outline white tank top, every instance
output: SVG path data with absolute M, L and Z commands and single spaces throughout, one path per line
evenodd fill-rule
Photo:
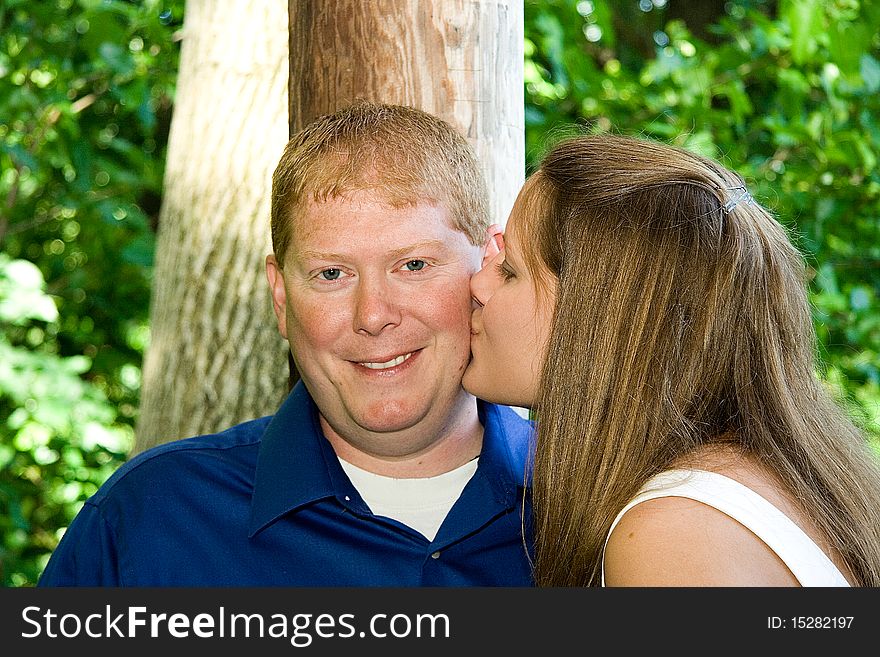
M 695 500 L 717 509 L 737 521 L 751 531 L 778 555 L 802 586 L 846 587 L 850 585 L 842 574 L 829 558 L 809 537 L 805 532 L 775 506 L 750 488 L 726 476 L 714 472 L 681 469 L 662 472 L 650 479 L 635 497 L 619 513 L 612 524 L 606 541 L 624 514 L 634 506 L 647 500 L 665 497 L 681 497 Z M 602 583 L 604 587 L 604 556 L 603 552 Z

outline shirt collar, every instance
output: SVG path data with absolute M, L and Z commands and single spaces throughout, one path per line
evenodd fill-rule
M 480 470 L 493 484 L 500 500 L 510 500 L 509 495 L 516 494 L 524 487 L 530 488 L 531 478 L 527 470 L 531 462 L 528 456 L 532 439 L 533 423 L 521 420 L 513 409 L 478 400 L 479 419 L 484 428 L 483 441 L 480 458 Z
M 332 447 L 321 431 L 316 405 L 300 379 L 268 425 L 262 437 L 257 463 L 249 526 L 249 537 L 253 536 L 282 515 L 320 499 L 337 496 L 358 511 L 368 512 L 366 505 L 344 472 Z M 518 490 L 522 489 L 525 477 L 527 445 L 531 437 L 531 423 L 519 420 L 512 409 L 478 400 L 478 413 L 484 432 L 478 472 L 488 485 L 494 498 L 504 506 L 512 505 Z
M 249 527 L 251 537 L 283 514 L 316 500 L 336 495 L 339 489 L 335 484 L 347 485 L 350 489 L 346 494 L 356 493 L 341 468 L 330 444 L 323 435 L 319 424 L 317 408 L 302 381 L 298 381 L 268 425 L 262 437 L 257 464 Z
M 478 531 L 495 518 L 516 509 L 527 498 L 531 480 L 526 471 L 527 463 L 531 461 L 527 456 L 532 434 L 532 423 L 522 419 L 511 408 L 478 401 L 479 418 L 484 427 L 483 442 L 478 469 L 465 488 L 459 501 L 450 510 L 434 541 L 434 546 L 442 548 Z

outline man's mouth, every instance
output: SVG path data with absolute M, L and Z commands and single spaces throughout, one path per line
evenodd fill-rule
M 391 368 L 400 365 L 411 357 L 414 352 L 408 352 L 410 353 L 403 354 L 383 362 L 358 362 L 358 364 L 373 370 L 382 370 Z

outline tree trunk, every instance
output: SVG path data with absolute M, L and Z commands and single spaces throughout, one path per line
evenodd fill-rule
M 264 256 L 271 251 L 269 232 L 269 204 L 272 173 L 288 137 L 288 29 L 286 0 L 188 0 L 185 11 L 177 93 L 169 140 L 162 205 L 158 230 L 150 319 L 151 339 L 144 360 L 142 393 L 135 452 L 173 439 L 220 430 L 241 421 L 274 412 L 287 391 L 286 344 L 278 334 L 264 275 Z
M 468 138 L 484 166 L 494 221 L 503 225 L 525 176 L 523 63 L 523 0 L 294 0 L 290 0 L 290 129 L 293 134 L 317 116 L 331 112 L 357 98 L 415 106 L 447 120 Z

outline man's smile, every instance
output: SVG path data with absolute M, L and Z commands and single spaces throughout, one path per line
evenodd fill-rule
M 408 353 L 400 355 L 384 361 L 379 362 L 373 361 L 364 361 L 358 362 L 358 364 L 367 368 L 375 370 L 382 370 L 391 368 L 400 365 L 411 357 L 414 352 L 408 352 Z

